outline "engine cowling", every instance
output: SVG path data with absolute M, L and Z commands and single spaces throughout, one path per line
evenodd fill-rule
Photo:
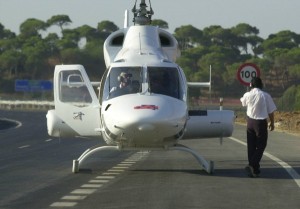
M 49 110 L 46 116 L 47 120 L 47 127 L 48 133 L 50 136 L 57 137 L 72 137 L 80 135 L 77 133 L 69 126 L 59 117 L 57 115 L 54 109 L 53 110 Z
M 186 126 L 185 133 L 182 139 L 204 138 L 208 138 L 227 137 L 231 136 L 233 131 L 234 116 L 234 112 L 229 110 L 203 110 L 199 111 L 189 111 L 189 119 Z

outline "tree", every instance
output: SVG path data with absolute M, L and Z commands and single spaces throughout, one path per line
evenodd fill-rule
M 175 34 L 174 34 L 178 41 L 181 49 L 186 49 L 200 44 L 201 40 L 201 39 L 203 35 L 202 31 L 198 29 L 191 25 L 185 25 L 175 29 Z
M 78 48 L 78 43 L 80 39 L 80 35 L 76 29 L 66 29 L 62 31 L 63 37 L 58 42 L 58 46 L 60 50 L 70 48 Z
M 231 31 L 238 36 L 246 37 L 249 36 L 257 35 L 259 34 L 259 30 L 257 28 L 245 23 L 241 23 L 237 25 L 236 26 L 231 28 Z
M 3 39 L 9 39 L 17 37 L 15 36 L 17 35 L 9 30 L 5 29 L 3 25 L 0 23 L 0 40 Z
M 47 60 L 50 55 L 51 55 L 51 51 L 49 47 L 47 42 L 45 40 L 38 36 L 33 36 L 29 38 L 28 38 L 24 44 L 23 43 L 22 52 L 26 58 L 25 63 L 26 74 L 25 76 L 30 79 L 44 78 L 42 77 L 46 75 L 45 74 L 42 69 L 47 69 Z
M 23 39 L 29 38 L 29 37 L 33 36 L 37 36 L 41 35 L 38 33 L 47 29 L 47 24 L 43 21 L 33 18 L 29 18 L 31 19 L 28 19 L 20 25 L 20 37 Z
M 68 25 L 72 22 L 68 15 L 54 15 L 56 16 L 52 16 L 48 21 L 47 19 L 47 24 L 50 26 L 55 25 L 59 26 L 61 30 L 61 33 L 64 29 L 63 26 L 67 26 Z
M 299 46 L 298 40 L 300 36 L 295 33 L 290 31 L 282 31 L 275 34 L 273 34 L 268 37 L 261 45 L 261 49 L 262 48 L 264 52 L 279 49 L 291 49 Z
M 94 39 L 86 43 L 85 48 L 81 50 L 82 58 L 82 64 L 86 67 L 87 71 L 88 74 L 91 80 L 99 80 L 101 75 L 103 74 L 106 68 L 105 65 L 103 57 L 104 57 L 103 52 L 103 46 L 104 40 L 100 39 Z
M 66 48 L 61 50 L 61 59 L 63 64 L 68 64 L 81 63 L 81 58 L 82 58 L 80 50 L 77 48 Z
M 189 48 L 183 51 L 181 56 L 177 61 L 177 62 L 183 69 L 185 73 L 188 80 L 193 81 L 197 81 L 201 80 L 201 75 L 198 74 L 196 77 L 196 73 L 198 72 L 201 72 L 202 70 L 200 65 L 199 67 L 199 59 L 209 52 L 208 48 L 200 46 L 199 47 L 191 48 Z
M 259 30 L 255 27 L 253 27 L 248 24 L 244 23 L 241 23 L 231 28 L 232 33 L 237 36 L 237 40 L 238 44 L 243 50 L 246 54 L 249 54 L 248 49 L 249 44 L 251 48 L 253 53 L 255 53 L 255 48 L 256 48 L 262 43 L 263 39 L 258 36 L 259 32 Z
M 278 103 L 279 103 L 280 108 L 281 108 L 286 111 L 300 110 L 300 86 L 293 85 L 286 90 L 283 95 L 280 99 Z
M 83 26 L 76 28 L 76 30 L 81 38 L 86 38 L 87 42 L 92 40 L 96 38 L 97 38 L 97 31 L 96 29 L 92 27 L 87 25 L 83 25 Z
M 111 33 L 117 31 L 119 29 L 113 22 L 106 20 L 104 21 L 103 21 L 99 23 L 98 24 L 97 28 L 99 32 L 106 32 Z
M 18 38 L 14 37 L 9 37 L 11 38 L 0 38 L 0 55 L 3 51 L 4 52 L 11 49 L 16 50 L 18 50 L 20 47 L 20 40 L 19 42 Z
M 153 21 L 152 19 L 151 25 L 155 26 L 159 26 L 157 27 L 164 29 L 168 29 L 169 27 L 167 22 L 163 20 L 158 19 L 154 19 Z
M 229 29 L 225 29 L 220 26 L 216 25 L 215 26 L 211 26 L 203 30 L 204 36 L 209 37 L 210 37 L 210 41 L 212 45 L 216 45 L 228 48 L 234 49 L 238 49 L 239 45 L 239 41 L 236 35 Z
M 18 51 L 13 49 L 8 49 L 10 50 L 7 50 L 3 53 L 0 56 L 0 69 L 3 69 L 2 74 L 3 72 L 2 77 L 4 77 L 8 79 L 13 79 L 13 78 L 18 76 L 19 71 L 19 67 L 24 61 L 24 57 L 22 53 Z

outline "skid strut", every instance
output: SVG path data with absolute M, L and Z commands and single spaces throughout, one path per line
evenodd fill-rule
M 213 161 L 208 161 L 200 155 L 194 150 L 190 148 L 180 144 L 177 144 L 176 146 L 168 148 L 170 150 L 175 150 L 184 151 L 189 153 L 193 155 L 201 165 L 205 171 L 209 174 L 212 174 L 214 171 L 214 165 Z
M 92 154 L 99 151 L 106 150 L 113 150 L 111 151 L 119 150 L 118 146 L 95 146 L 97 147 L 93 147 L 86 150 L 78 159 L 74 160 L 73 159 L 73 163 L 72 172 L 74 173 L 78 173 L 80 168 L 80 164 L 87 158 Z

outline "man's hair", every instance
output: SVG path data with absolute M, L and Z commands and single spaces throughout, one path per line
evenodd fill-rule
M 259 77 L 255 77 L 253 78 L 252 79 L 250 85 L 250 87 L 255 88 L 263 89 L 261 88 L 263 88 L 263 84 L 261 79 Z

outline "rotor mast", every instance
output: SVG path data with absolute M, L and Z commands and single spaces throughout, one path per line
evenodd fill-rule
M 145 1 L 147 0 L 141 0 L 140 7 L 139 9 L 136 9 L 136 6 L 137 0 L 135 2 L 135 4 L 132 10 L 132 11 L 134 15 L 133 21 L 134 23 L 134 25 L 150 25 L 151 23 L 151 18 L 154 13 L 151 6 L 151 0 L 149 0 L 150 8 L 150 10 L 147 10 L 147 5 Z

